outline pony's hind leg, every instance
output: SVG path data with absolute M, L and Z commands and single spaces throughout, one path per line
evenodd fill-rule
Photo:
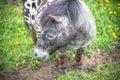
M 72 66 L 78 70 L 83 70 L 84 69 L 82 65 L 82 61 L 81 58 L 84 51 L 84 48 L 80 48 L 79 50 L 78 48 L 75 59 L 76 60 L 76 64 L 75 64 Z

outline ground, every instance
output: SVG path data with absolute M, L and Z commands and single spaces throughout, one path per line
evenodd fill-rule
M 22 68 L 13 72 L 9 73 L 8 73 L 1 78 L 0 80 L 56 80 L 56 78 L 60 75 L 61 75 L 56 65 L 57 64 L 57 60 L 52 60 L 54 61 L 50 61 L 44 65 L 40 66 L 39 65 L 36 69 L 32 70 L 28 70 L 27 68 Z M 99 66 L 101 70 L 102 69 L 105 69 L 106 65 L 105 67 L 105 63 L 110 62 L 112 61 L 113 63 L 116 59 L 120 58 L 120 42 L 116 47 L 115 54 L 110 55 L 106 54 L 102 54 L 104 53 L 99 49 L 95 51 L 94 52 L 94 56 L 91 58 L 88 57 L 84 55 L 83 54 L 82 58 L 84 69 L 85 72 L 89 72 L 94 71 L 95 68 Z M 66 64 L 69 71 L 73 70 L 71 65 L 75 62 L 74 61 L 67 59 L 66 58 L 66 63 L 68 64 Z

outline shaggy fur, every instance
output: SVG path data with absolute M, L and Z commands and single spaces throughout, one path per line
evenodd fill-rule
M 40 37 L 37 41 L 36 45 L 35 50 L 35 54 L 42 54 L 36 57 L 39 59 L 43 59 L 43 55 L 44 56 L 48 56 L 48 54 L 57 49 L 63 54 L 65 54 L 66 50 L 71 49 L 77 49 L 86 47 L 92 42 L 95 37 L 96 33 L 96 27 L 95 23 L 94 18 L 91 12 L 85 3 L 80 0 L 53 0 L 50 5 L 45 8 L 42 13 L 37 13 L 37 21 L 36 21 L 39 25 L 37 26 L 41 27 L 41 32 Z M 42 50 L 44 54 L 44 51 L 49 53 L 46 55 L 45 53 L 45 55 L 39 52 L 36 49 L 42 49 Z M 56 17 L 58 22 L 53 21 L 53 17 L 52 19 L 49 15 L 55 16 Z M 40 5 L 39 7 L 41 7 Z

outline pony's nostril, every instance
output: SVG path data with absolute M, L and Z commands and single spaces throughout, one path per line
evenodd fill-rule
M 35 55 L 36 56 L 37 56 L 36 52 Z

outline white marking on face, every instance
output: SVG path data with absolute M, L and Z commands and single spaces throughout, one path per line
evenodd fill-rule
M 56 0 L 48 0 L 48 2 L 52 2 Z
M 36 58 L 39 60 L 47 59 L 49 56 L 48 52 L 43 50 L 44 49 L 41 49 L 35 48 L 34 53 Z
M 35 24 L 35 20 L 33 19 L 32 18 L 33 15 L 36 16 L 37 12 L 37 6 L 38 8 L 37 4 L 37 0 L 34 1 L 30 0 L 26 0 L 28 1 L 24 3 L 24 7 L 29 10 L 30 13 L 28 13 L 28 16 L 23 16 L 29 18 L 25 21 L 29 24 L 35 25 L 33 24 Z M 33 2 L 35 5 L 33 6 L 36 6 L 36 8 L 32 6 Z M 26 12 L 25 8 L 24 11 Z M 28 6 L 29 3 L 30 6 Z

